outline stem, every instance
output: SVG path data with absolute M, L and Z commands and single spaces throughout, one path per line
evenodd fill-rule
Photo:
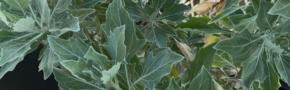
M 125 63 L 125 70 L 126 74 L 127 84 L 129 89 L 129 90 L 131 90 L 131 88 L 129 88 L 130 86 L 129 79 L 128 74 L 129 76 L 127 66 Z

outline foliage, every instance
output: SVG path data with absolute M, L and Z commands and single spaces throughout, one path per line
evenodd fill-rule
M 18 63 L 22 61 L 25 55 L 35 50 L 41 42 L 44 46 L 39 56 L 40 63 L 39 70 L 44 72 L 44 79 L 47 79 L 52 73 L 55 77 L 61 89 L 68 90 L 77 90 L 81 89 L 92 90 L 105 90 L 109 89 L 126 90 L 143 90 L 147 89 L 154 90 L 160 89 L 177 90 L 192 90 L 255 89 L 276 90 L 280 87 L 279 78 L 290 85 L 290 59 L 289 38 L 290 31 L 289 26 L 290 18 L 290 0 L 250 0 L 250 2 L 244 5 L 239 5 L 239 2 L 244 2 L 244 0 L 221 0 L 217 2 L 210 2 L 202 3 L 196 7 L 189 7 L 183 4 L 179 4 L 179 0 L 0 0 L 0 46 L 1 50 L 0 65 L 0 79 L 8 72 L 13 70 Z M 183 12 L 190 12 L 195 11 L 203 16 L 186 16 Z M 215 8 L 219 11 L 210 11 Z

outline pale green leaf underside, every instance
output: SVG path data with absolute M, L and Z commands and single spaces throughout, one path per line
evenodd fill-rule
M 92 60 L 93 63 L 99 65 L 101 69 L 101 70 L 105 70 L 107 64 L 111 63 L 113 61 L 111 61 L 107 58 L 108 57 L 104 55 L 97 52 L 93 49 L 94 48 L 90 46 L 89 50 L 87 52 L 84 57 L 89 60 Z
M 30 17 L 27 17 L 22 19 L 21 19 L 16 23 L 14 25 L 13 30 L 17 32 L 38 32 L 33 29 L 36 29 L 35 25 L 35 21 Z
M 108 70 L 104 70 L 101 72 L 102 74 L 101 80 L 103 81 L 103 84 L 105 84 L 113 78 L 118 72 L 121 66 L 121 64 L 119 61 L 116 65 L 112 66 L 112 68 Z

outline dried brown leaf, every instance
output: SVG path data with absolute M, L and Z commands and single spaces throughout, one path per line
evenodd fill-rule
M 189 46 L 183 43 L 181 43 L 174 38 L 173 38 L 175 41 L 178 47 L 187 60 L 194 60 L 194 55 L 195 54 L 191 53 L 191 50 Z
M 193 7 L 193 11 L 200 15 L 204 15 L 204 14 L 209 12 L 211 10 L 218 4 L 220 3 L 218 2 L 214 2 L 207 1 L 203 2 L 200 4 Z

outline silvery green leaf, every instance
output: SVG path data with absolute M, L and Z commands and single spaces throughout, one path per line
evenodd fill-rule
M 241 76 L 245 86 L 248 89 L 250 89 L 251 86 L 254 81 L 264 82 L 264 81 L 269 75 L 269 71 L 268 66 L 266 60 L 264 48 L 263 44 L 256 52 L 251 55 L 250 56 L 249 58 L 242 62 L 243 67 L 245 67 L 247 68 L 243 68 L 242 72 L 242 76 Z
M 86 8 L 83 8 L 79 9 L 75 9 L 69 12 L 73 15 L 73 16 L 78 17 L 79 22 L 82 23 L 85 18 L 89 15 L 93 13 L 95 10 L 96 9 Z
M 27 54 L 26 53 L 31 49 L 31 44 L 35 42 L 37 42 L 37 40 L 43 35 L 41 34 L 32 34 L 31 36 L 27 36 L 22 38 L 23 39 L 13 40 L 12 40 L 2 45 L 1 46 L 1 53 L 0 62 L 0 66 L 2 66 L 7 63 L 13 61 L 18 58 L 25 57 L 23 56 Z M 33 48 L 35 48 L 34 46 Z
M 52 8 L 52 14 L 50 15 L 53 15 L 64 12 L 64 11 L 68 10 L 69 5 L 70 5 L 72 0 L 50 0 L 51 10 Z
M 29 0 L 3 0 L 10 5 L 13 9 L 22 11 L 24 13 L 26 8 L 28 7 Z
M 106 35 L 109 35 L 111 30 L 112 31 L 116 28 L 125 25 L 125 36 L 126 54 L 126 59 L 129 60 L 146 42 L 146 40 L 145 39 L 141 39 L 139 40 L 136 35 L 136 28 L 134 25 L 133 19 L 132 21 L 129 16 L 129 15 L 122 5 L 122 0 L 113 0 L 108 7 L 106 14 L 106 23 L 102 25 L 102 27 Z
M 7 19 L 3 12 L 0 10 L 0 17 L 1 21 L 2 21 L 9 27 L 11 27 L 10 23 Z M 1 2 L 0 5 L 1 7 Z
M 287 19 L 287 20 L 283 22 L 283 23 L 278 26 L 276 26 L 278 27 L 274 29 L 274 33 L 275 32 L 279 33 L 280 37 L 281 35 L 290 34 L 290 27 L 289 22 L 290 24 L 290 19 Z
M 200 71 L 195 78 L 191 81 L 188 89 L 186 90 L 212 90 L 212 78 L 210 74 L 209 74 L 207 70 L 203 65 Z
M 167 88 L 167 90 L 182 90 L 182 89 L 176 82 L 173 76 L 170 80 L 170 82 Z
M 271 40 L 268 39 L 270 38 L 264 38 L 265 47 L 266 45 L 271 51 L 280 55 L 281 55 L 284 50 L 285 49 L 283 49 L 279 46 L 275 45 Z
M 31 17 L 27 17 L 25 18 L 20 19 L 17 23 L 14 24 L 13 30 L 17 32 L 39 32 L 34 29 L 36 29 L 35 22 Z
M 99 2 L 104 2 L 106 0 L 84 0 L 84 2 L 79 6 L 77 7 L 83 8 L 87 8 L 91 7 L 95 5 Z
M 249 15 L 251 14 L 247 14 L 245 15 L 234 15 L 229 17 L 230 20 L 233 24 L 234 28 L 232 28 L 236 31 L 240 31 L 239 32 L 245 29 L 247 29 L 251 32 L 253 32 L 257 27 L 256 23 L 255 22 L 255 21 L 257 17 L 257 15 L 253 16 Z
M 190 8 L 187 6 L 183 4 L 173 4 L 170 8 L 164 9 L 164 11 L 160 17 L 157 18 L 160 19 L 166 19 L 172 21 L 176 21 L 181 19 L 185 11 L 189 10 Z M 158 1 L 165 1 L 170 2 L 167 0 L 157 0 Z M 157 1 L 155 0 L 153 0 L 153 1 Z
M 280 57 L 277 57 L 271 61 L 275 62 L 274 63 L 274 65 L 280 78 L 281 79 L 289 85 L 290 85 L 290 76 L 289 78 L 290 74 L 289 70 L 290 66 L 290 57 L 287 55 L 281 55 L 281 59 Z
M 88 51 L 87 52 L 84 57 L 89 60 L 92 60 L 93 63 L 99 65 L 101 69 L 101 70 L 105 70 L 106 69 L 106 65 L 110 63 L 112 63 L 112 61 L 111 61 L 107 58 L 108 57 L 104 55 L 97 52 L 92 48 L 94 47 L 90 47 Z
M 273 26 L 275 21 L 277 20 L 278 16 L 279 15 L 272 15 L 268 14 L 268 12 L 271 8 L 274 5 L 270 2 L 262 0 L 261 2 L 260 0 L 260 5 L 259 9 L 257 13 L 257 17 L 256 22 L 257 25 L 261 31 L 272 30 L 273 30 Z
M 111 33 L 107 36 L 107 42 L 103 44 L 103 46 L 107 51 L 112 58 L 112 59 L 117 61 L 118 62 L 124 62 L 122 61 L 127 62 L 125 61 L 126 51 L 126 45 L 124 44 L 125 38 L 125 26 L 120 26 L 122 27 L 117 27 L 113 32 L 109 32 Z
M 69 31 L 78 32 L 80 29 L 79 22 L 78 18 L 71 15 L 70 15 L 66 17 L 62 17 L 63 20 L 61 21 L 59 25 L 55 26 L 51 26 L 53 27 L 48 31 L 54 32 L 58 32 L 58 35 L 64 34 L 64 33 Z
M 54 67 L 53 73 L 55 76 L 56 81 L 58 82 L 58 86 L 63 89 L 66 90 L 106 90 L 103 86 L 97 85 L 78 78 L 73 76 L 68 70 L 63 70 L 55 68 Z
M 160 10 L 163 9 L 171 7 L 176 1 L 177 0 L 152 0 L 152 5 L 156 8 Z
M 0 73 L 0 79 L 9 71 L 13 71 L 16 66 L 19 62 L 23 60 L 23 57 L 18 57 L 16 58 L 10 62 L 7 63 L 1 66 Z
M 76 61 L 74 60 L 66 60 L 61 62 L 61 63 L 65 68 L 71 72 L 73 76 L 78 78 L 81 79 L 82 79 L 88 82 L 94 81 L 94 79 L 90 76 L 92 75 L 88 75 L 84 74 L 84 71 L 88 68 L 87 63 L 88 62 L 83 59 L 79 58 L 80 59 Z
M 43 49 L 44 51 L 45 49 L 44 54 L 41 59 L 41 61 L 38 68 L 39 68 L 39 72 L 41 70 L 43 70 L 44 76 L 45 81 L 52 73 L 53 71 L 54 63 L 60 61 L 59 57 L 50 49 L 52 48 L 47 47 L 49 48 L 45 48 Z
M 83 57 L 89 49 L 89 45 L 85 43 L 81 40 L 78 38 L 79 39 L 75 39 L 63 40 L 63 39 L 52 36 L 48 36 L 48 41 L 49 45 L 54 52 L 56 53 L 61 60 L 78 60 L 79 58 L 83 58 Z
M 224 5 L 223 10 L 225 10 L 232 7 L 234 5 L 240 2 L 242 0 L 225 0 L 225 4 Z
M 160 49 L 156 49 L 149 53 L 145 60 L 143 65 L 142 66 L 143 71 L 140 71 L 143 73 L 139 75 L 139 78 L 133 83 L 135 84 L 139 82 L 145 86 L 150 89 L 153 89 L 158 82 L 159 82 L 161 78 L 169 74 L 173 64 L 182 60 L 183 60 L 184 57 L 183 56 L 176 53 L 172 51 L 168 48 L 158 48 Z M 153 51 L 154 53 L 155 51 L 154 55 L 153 57 Z
M 257 46 L 256 46 L 260 40 L 266 37 L 265 35 L 260 37 L 253 36 L 248 30 L 243 30 L 242 32 L 238 33 L 235 34 L 232 38 L 223 40 L 217 43 L 214 47 L 216 49 L 224 51 L 231 55 L 232 59 L 233 62 L 238 61 L 243 61 L 249 58 L 250 56 Z
M 118 72 L 121 66 L 121 63 L 119 62 L 117 63 L 115 64 L 117 65 L 112 66 L 112 68 L 107 71 L 108 70 L 104 70 L 100 73 L 102 73 L 101 81 L 102 80 L 104 84 L 105 84 L 113 78 Z
M 279 78 L 278 73 L 277 75 L 273 68 L 270 64 L 268 64 L 269 68 L 270 75 L 268 75 L 270 76 L 266 78 L 263 83 L 261 83 L 262 88 L 264 89 L 262 90 L 279 90 L 280 85 L 281 87 L 279 80 Z
M 36 36 L 36 33 L 22 32 L 14 32 L 2 30 L 1 32 L 0 30 L 0 46 L 10 41 L 15 40 L 20 40 L 30 37 Z
M 34 0 L 32 1 L 33 3 L 32 4 L 36 6 L 37 11 L 39 12 L 41 23 L 49 24 L 50 20 L 51 20 L 50 16 L 50 12 L 51 12 L 47 2 L 47 0 Z
M 280 15 L 286 17 L 288 17 L 289 19 L 290 15 L 290 9 L 289 11 L 290 5 L 290 1 L 288 0 L 277 0 L 277 1 L 274 5 L 268 12 L 268 14 L 275 15 Z
M 230 15 L 231 14 L 240 9 L 247 7 L 248 6 L 238 6 L 240 7 L 235 7 L 229 8 L 225 10 L 219 14 L 211 20 L 207 23 L 212 23 L 218 21 L 218 20 Z M 238 0 L 236 0 L 236 1 L 237 1 Z
M 169 42 L 168 37 L 167 39 L 167 35 L 174 35 L 176 34 L 171 26 L 170 26 L 166 24 L 155 24 L 155 25 L 146 31 L 145 30 L 145 34 L 144 34 L 147 40 L 151 42 L 156 42 L 157 46 L 160 47 L 166 47 L 168 42 Z

